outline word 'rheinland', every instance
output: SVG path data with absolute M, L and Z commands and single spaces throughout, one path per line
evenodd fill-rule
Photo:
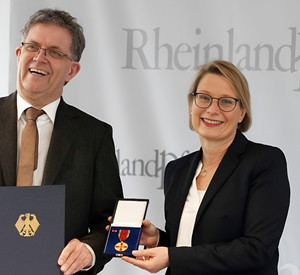
M 291 33 L 289 42 L 276 47 L 270 44 L 258 44 L 252 48 L 250 44 L 244 43 L 237 46 L 235 42 L 234 28 L 228 29 L 228 40 L 222 44 L 215 44 L 207 43 L 192 45 L 189 43 L 181 43 L 177 45 L 173 45 L 170 43 L 161 43 L 160 27 L 153 29 L 155 35 L 150 35 L 143 29 L 122 29 L 126 32 L 127 38 L 126 63 L 121 69 L 139 69 L 138 64 L 142 65 L 142 68 L 148 70 L 159 70 L 163 69 L 170 70 L 197 70 L 200 65 L 208 62 L 212 59 L 222 59 L 227 60 L 235 64 L 240 70 L 257 71 L 265 70 L 270 71 L 293 72 L 297 71 L 296 64 L 300 59 L 300 55 L 296 55 L 298 33 L 295 27 L 288 28 Z M 195 30 L 196 35 L 201 35 L 201 28 Z
M 121 159 L 120 148 L 116 152 L 116 156 L 118 161 L 120 173 L 121 176 L 133 176 L 150 177 L 161 178 L 160 185 L 159 189 L 163 189 L 163 184 L 165 168 L 168 162 L 189 154 L 189 151 L 184 151 L 180 156 L 176 156 L 176 154 L 172 153 L 168 153 L 164 150 L 160 152 L 159 150 L 154 150 L 154 159 L 149 160 L 137 159 L 129 160 L 131 159 Z

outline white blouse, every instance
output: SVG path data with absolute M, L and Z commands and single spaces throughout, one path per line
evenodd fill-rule
M 186 200 L 181 217 L 179 228 L 176 245 L 177 247 L 182 246 L 186 246 L 191 247 L 192 236 L 195 223 L 196 216 L 201 203 L 205 194 L 205 190 L 197 190 L 196 179 L 200 172 L 202 167 L 202 163 L 200 162 L 197 168 L 188 194 Z

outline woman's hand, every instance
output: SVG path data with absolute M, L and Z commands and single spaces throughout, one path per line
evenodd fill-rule
M 134 250 L 132 253 L 136 258 L 137 259 L 125 256 L 122 257 L 123 260 L 136 266 L 146 270 L 150 272 L 151 273 L 155 273 L 169 266 L 169 261 L 168 248 L 166 247 L 155 247 L 157 248 L 153 248 L 142 250 Z
M 148 248 L 152 248 L 157 246 L 159 239 L 159 230 L 148 220 L 143 220 L 142 227 L 142 232 L 140 240 L 140 245 L 144 245 Z

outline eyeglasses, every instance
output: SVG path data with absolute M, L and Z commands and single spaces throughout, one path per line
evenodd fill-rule
M 44 50 L 45 52 L 45 56 L 49 56 L 54 59 L 60 60 L 64 58 L 65 57 L 72 61 L 76 61 L 73 59 L 68 55 L 60 51 L 58 51 L 54 49 L 48 48 L 50 49 L 45 49 L 38 46 L 32 43 L 28 43 L 22 42 L 21 44 L 25 51 L 31 53 L 35 53 L 38 55 L 40 52 L 40 50 Z
M 200 108 L 207 108 L 212 105 L 213 99 L 217 99 L 217 103 L 220 109 L 225 112 L 230 112 L 234 110 L 238 101 L 240 101 L 241 100 L 236 98 L 230 97 L 224 97 L 216 98 L 204 93 L 200 93 L 194 92 L 192 94 L 194 97 L 194 101 L 196 105 Z

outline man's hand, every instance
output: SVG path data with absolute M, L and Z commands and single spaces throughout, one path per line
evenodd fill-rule
M 91 266 L 93 261 L 93 257 L 91 253 L 87 247 L 85 243 L 81 242 L 77 239 L 72 239 L 63 250 L 58 260 L 58 264 L 61 266 L 61 271 L 62 271 L 64 275 L 70 275 L 75 273 L 85 268 L 87 268 Z

